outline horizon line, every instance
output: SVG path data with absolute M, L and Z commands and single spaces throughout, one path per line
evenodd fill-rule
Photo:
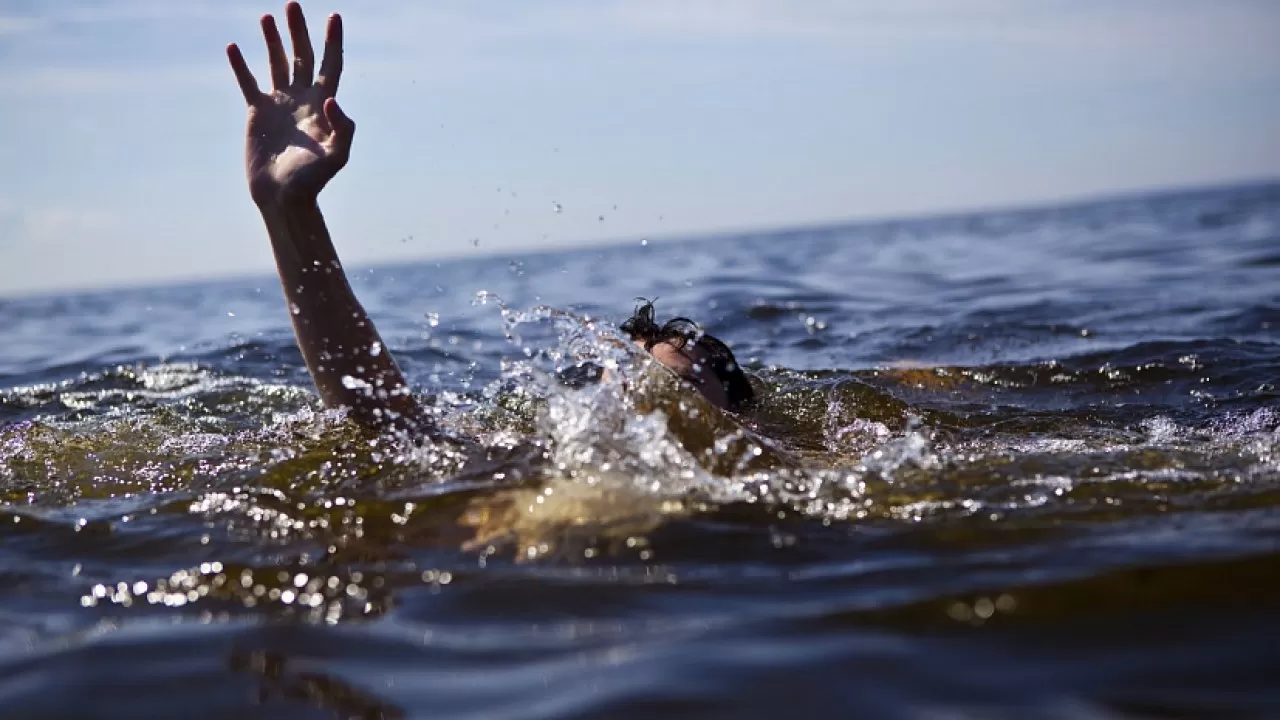
M 384 270 L 430 262 L 453 262 L 478 259 L 514 259 L 580 250 L 622 248 L 645 240 L 654 245 L 686 242 L 697 243 L 741 235 L 763 236 L 808 231 L 871 227 L 895 223 L 955 220 L 1000 213 L 1032 213 L 1077 208 L 1129 199 L 1166 197 L 1188 194 L 1280 185 L 1280 174 L 1230 180 L 1152 186 L 1148 188 L 1087 192 L 1046 200 L 1034 200 L 951 209 L 923 210 L 916 213 L 858 216 L 793 224 L 717 229 L 683 234 L 632 236 L 554 243 L 543 247 L 522 249 L 501 246 L 491 251 L 444 252 L 403 259 L 345 266 L 352 277 L 360 272 Z M 0 302 L 98 294 L 110 292 L 163 289 L 206 283 L 213 284 L 276 278 L 265 270 L 260 272 L 178 275 L 163 279 L 131 281 L 98 285 L 74 285 L 9 293 L 0 290 Z

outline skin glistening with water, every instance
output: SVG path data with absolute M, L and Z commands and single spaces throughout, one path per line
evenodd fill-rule
M 260 23 L 267 47 L 271 89 L 263 92 L 235 43 L 227 46 L 227 55 L 248 107 L 245 160 L 249 189 L 266 225 L 299 347 L 325 406 L 348 409 L 357 422 L 381 429 L 432 431 L 400 370 L 350 286 L 318 205 L 318 194 L 349 160 L 356 125 L 335 100 L 343 67 L 343 25 L 339 14 L 330 15 L 326 26 L 324 51 L 318 71 L 304 15 L 298 2 L 286 4 L 286 17 L 293 53 L 291 63 L 273 16 L 264 14 Z M 652 304 L 645 302 L 621 329 L 656 360 L 702 393 L 712 404 L 727 410 L 741 410 L 754 399 L 751 387 L 728 347 L 683 317 L 657 325 Z

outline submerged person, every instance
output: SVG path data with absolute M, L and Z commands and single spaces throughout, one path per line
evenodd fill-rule
M 324 53 L 318 71 L 303 12 L 298 2 L 289 2 L 285 8 L 293 55 L 291 63 L 272 15 L 264 15 L 260 21 L 268 53 L 271 89 L 263 93 L 235 43 L 226 47 L 229 61 L 248 106 L 245 165 L 250 193 L 266 225 L 298 344 L 323 403 L 329 408 L 347 408 L 354 419 L 370 427 L 425 432 L 432 430 L 397 364 L 350 287 L 317 202 L 320 191 L 348 163 L 356 125 L 335 101 L 343 66 L 343 30 L 340 15 L 331 15 L 326 26 Z M 753 401 L 753 389 L 729 348 L 684 317 L 657 324 L 652 303 L 645 302 L 620 329 L 659 362 L 717 406 L 730 412 L 743 410 Z

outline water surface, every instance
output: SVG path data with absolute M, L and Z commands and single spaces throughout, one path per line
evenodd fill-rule
M 1050 209 L 740 235 L 545 254 L 353 271 L 353 284 L 420 395 L 452 438 L 435 444 L 367 436 L 317 404 L 274 278 L 0 300 L 0 705 L 10 717 L 874 717 L 879 718 L 1280 717 L 1280 185 L 1124 198 Z M 731 344 L 758 384 L 763 403 L 748 416 L 724 416 L 619 344 L 616 328 L 638 296 L 659 297 L 659 313 L 691 316 Z M 580 382 L 601 364 L 617 368 L 604 383 Z

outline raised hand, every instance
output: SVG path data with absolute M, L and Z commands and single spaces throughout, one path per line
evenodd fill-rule
M 246 172 L 252 196 L 258 206 L 269 235 L 298 344 L 321 397 L 327 407 L 349 409 L 356 421 L 379 430 L 432 432 L 394 359 L 350 287 L 319 207 L 316 195 L 348 161 L 355 125 L 339 108 L 334 98 L 342 69 L 342 21 L 336 14 L 329 17 L 323 62 L 314 81 L 314 57 L 301 7 L 295 2 L 287 3 L 286 16 L 294 53 L 291 82 L 290 67 L 275 20 L 268 14 L 260 20 L 268 52 L 272 90 L 263 94 L 236 44 L 227 46 L 227 55 L 248 106 L 246 138 Z
M 335 98 L 342 69 L 342 22 L 339 14 L 330 15 L 326 28 L 324 54 L 318 77 L 313 80 L 314 55 L 301 6 L 296 1 L 286 4 L 286 16 L 294 57 L 290 65 L 275 20 L 270 14 L 262 16 L 261 25 L 268 53 L 272 90 L 262 92 L 236 44 L 227 46 L 227 55 L 248 106 L 246 136 L 246 173 L 252 198 L 260 207 L 294 201 L 311 202 L 348 160 L 356 124 L 341 111 Z

